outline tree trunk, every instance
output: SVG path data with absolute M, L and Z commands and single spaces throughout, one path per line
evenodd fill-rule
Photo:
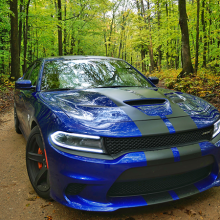
M 179 67 L 179 51 L 180 53 L 179 46 L 179 39 L 177 38 L 175 42 L 176 42 L 176 54 L 177 54 L 175 58 L 175 65 L 176 71 Z
M 203 30 L 204 37 L 203 38 L 204 42 L 203 55 L 203 64 L 202 66 L 206 68 L 206 57 L 207 43 L 206 30 L 205 17 L 204 19 L 205 10 L 204 12 L 205 8 L 205 0 L 203 0 L 202 5 L 201 21 L 202 22 Z
M 22 34 L 22 18 L 21 14 L 23 13 L 23 6 L 24 8 L 23 4 L 23 0 L 20 0 L 20 13 L 19 28 L 19 58 L 21 53 L 21 48 Z
M 142 67 L 142 72 L 145 73 L 146 73 L 146 66 L 144 62 L 145 56 L 145 51 L 142 45 L 141 53 Z
M 195 73 L 197 73 L 198 67 L 198 62 L 199 46 L 199 15 L 200 11 L 199 13 L 200 9 L 200 0 L 197 0 L 197 25 L 196 32 L 197 30 L 196 35 L 196 48 L 195 63 Z
M 149 52 L 151 67 L 152 72 L 154 69 L 154 65 L 153 50 L 152 38 L 151 31 L 151 27 L 150 18 L 150 14 L 149 9 L 150 11 L 150 5 L 149 0 L 147 1 L 148 15 L 148 23 L 149 33 L 149 37 L 150 43 L 148 47 L 149 48 Z
M 125 29 L 127 16 L 125 17 L 123 13 L 122 17 L 121 32 L 120 41 L 119 45 L 119 49 L 118 58 L 120 58 L 121 52 L 123 45 L 123 38 Z M 123 56 L 122 54 L 122 58 L 123 60 Z
M 182 38 L 182 50 L 183 64 L 183 68 L 178 77 L 183 77 L 191 74 L 192 72 L 193 74 L 193 68 L 191 60 L 190 50 L 189 39 L 189 34 L 187 21 L 186 6 L 186 0 L 179 0 L 179 22 L 181 30 Z
M 161 49 L 162 45 L 159 45 L 158 49 L 157 47 L 158 53 L 158 60 L 157 65 L 157 69 L 160 73 L 161 67 L 161 62 L 162 56 Z M 159 0 L 157 0 L 157 13 L 158 27 L 158 34 L 160 35 L 160 4 Z M 160 36 L 158 37 L 160 38 Z
M 11 72 L 10 79 L 13 80 L 17 80 L 19 77 L 20 79 L 20 71 L 19 52 L 19 41 L 18 22 L 18 9 L 17 0 L 11 0 L 10 3 L 10 9 L 12 13 L 10 16 L 11 20 Z
M 64 55 L 67 55 L 67 32 L 66 28 L 67 30 L 66 19 L 66 11 L 67 13 L 66 8 L 66 0 L 65 1 L 64 9 L 64 13 L 65 19 L 64 17 L 65 22 L 64 33 L 64 43 L 63 41 L 64 45 Z
M 167 40 L 167 44 L 166 55 L 166 66 L 168 70 L 169 68 L 169 52 L 168 54 L 169 41 Z M 166 18 L 167 24 L 168 24 L 169 20 L 168 22 L 169 14 L 168 9 L 168 5 L 167 0 L 165 6 L 166 4 Z M 167 25 L 167 33 L 166 31 L 167 35 L 167 39 L 168 39 L 169 39 L 169 35 L 168 37 L 169 32 L 168 25 Z
M 74 33 L 72 33 L 71 40 L 70 54 L 71 55 L 73 55 L 73 51 L 75 46 L 75 42 Z
M 213 39 L 212 41 L 212 36 L 213 36 L 211 32 L 212 21 L 211 16 L 212 12 L 210 6 L 210 4 L 208 9 L 209 13 L 209 28 L 208 39 L 209 37 L 208 46 L 208 62 L 213 61 L 213 58 L 210 59 L 210 45 L 212 45 Z M 212 58 L 212 55 L 211 56 Z
M 25 72 L 27 68 L 27 43 L 28 27 L 28 14 L 30 2 L 30 0 L 28 0 L 28 2 L 26 6 L 26 23 L 24 27 L 24 58 L 23 71 Z
M 63 55 L 62 50 L 62 23 L 61 25 L 62 19 L 61 4 L 61 0 L 58 0 L 58 23 L 59 21 L 58 28 L 58 42 L 59 56 L 62 56 Z

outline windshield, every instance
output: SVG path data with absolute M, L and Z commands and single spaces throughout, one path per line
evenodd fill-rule
M 81 89 L 103 87 L 113 87 L 134 86 L 138 86 L 151 87 L 151 85 L 145 78 L 129 65 L 125 62 L 121 60 L 115 60 L 111 59 L 107 60 L 98 59 L 90 60 L 83 59 L 81 60 L 62 60 L 48 61 L 45 63 L 42 81 L 41 86 L 41 90 L 77 89 Z

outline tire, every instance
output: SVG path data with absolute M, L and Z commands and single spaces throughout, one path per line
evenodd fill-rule
M 46 160 L 45 154 L 44 147 L 41 135 L 38 127 L 37 126 L 32 129 L 32 130 L 28 139 L 26 149 L 26 163 L 28 175 L 31 183 L 34 189 L 39 196 L 47 200 L 51 200 L 50 193 L 50 188 L 49 175 Z
M 21 134 L 22 133 L 19 127 L 19 121 L 17 115 L 16 109 L 14 105 L 14 124 L 16 133 Z

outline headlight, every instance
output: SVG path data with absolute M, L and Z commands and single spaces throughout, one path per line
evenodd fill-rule
M 214 125 L 213 138 L 218 134 L 219 134 L 220 130 L 220 120 L 218 120 Z
M 61 147 L 73 150 L 89 152 L 100 153 L 105 153 L 105 152 L 102 139 L 98 136 L 85 135 L 72 133 L 68 133 L 60 131 L 57 131 L 51 135 L 51 139 L 53 143 Z

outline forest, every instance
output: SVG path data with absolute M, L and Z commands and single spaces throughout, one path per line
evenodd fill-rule
M 19 78 L 30 64 L 37 58 L 64 55 L 95 55 L 121 58 L 130 63 L 147 76 L 151 74 L 165 80 L 165 85 L 169 88 L 188 92 L 203 97 L 212 95 L 219 92 L 216 88 L 219 84 L 220 62 L 219 58 L 220 50 L 220 1 L 214 0 L 100 0 L 0 0 L 0 89 L 3 84 L 13 87 L 13 81 Z

